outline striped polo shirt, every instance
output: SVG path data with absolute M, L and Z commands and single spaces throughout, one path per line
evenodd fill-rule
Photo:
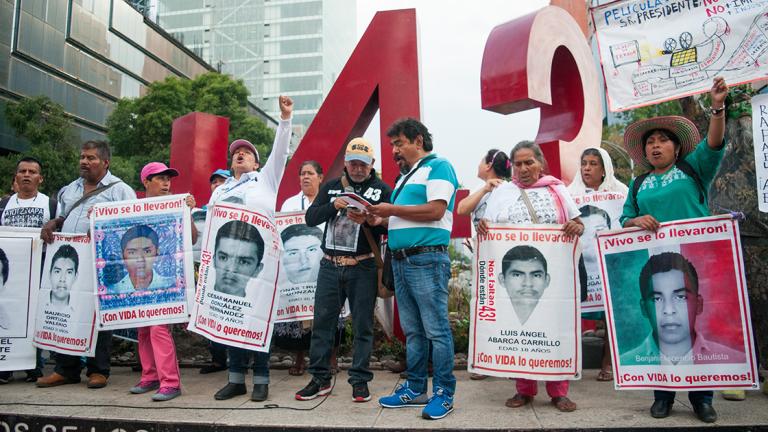
M 439 156 L 426 161 L 412 174 L 405 185 L 397 196 L 393 204 L 407 206 L 420 205 L 437 200 L 442 200 L 448 203 L 447 209 L 443 216 L 440 220 L 431 222 L 417 222 L 393 216 L 389 218 L 388 243 L 391 250 L 421 246 L 448 246 L 453 220 L 452 213 L 454 208 L 455 192 L 458 187 L 457 175 L 449 161 Z M 394 189 L 397 190 L 405 177 L 404 175 Z

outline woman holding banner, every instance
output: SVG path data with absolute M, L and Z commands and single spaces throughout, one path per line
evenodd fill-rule
M 707 192 L 724 155 L 725 109 L 725 100 L 728 93 L 728 86 L 723 78 L 716 77 L 710 90 L 711 104 L 710 110 L 711 114 L 707 136 L 699 142 L 699 133 L 694 124 L 686 118 L 675 116 L 657 117 L 636 122 L 627 127 L 624 137 L 625 148 L 636 163 L 647 168 L 647 173 L 637 177 L 631 182 L 621 218 L 623 227 L 638 227 L 650 231 L 657 230 L 661 222 L 708 216 Z M 697 416 L 701 421 L 709 423 L 716 421 L 717 414 L 712 405 L 713 391 L 691 391 L 688 397 Z M 674 392 L 656 390 L 654 394 L 655 401 L 649 410 L 654 418 L 669 417 L 675 396 Z
M 292 352 L 294 359 L 293 365 L 289 369 L 289 374 L 295 376 L 301 376 L 305 374 L 306 365 L 305 360 L 305 354 L 309 349 L 311 337 L 311 327 L 312 321 L 292 321 L 294 322 L 275 323 L 272 342 L 278 347 Z M 300 165 L 299 178 L 301 190 L 298 194 L 287 199 L 281 207 L 280 212 L 305 211 L 311 205 L 318 193 L 320 186 L 323 181 L 323 168 L 316 160 L 306 160 Z M 331 360 L 333 370 L 337 370 L 335 350 L 340 340 L 338 337 Z
M 180 375 L 174 342 L 169 325 L 153 325 L 138 328 L 138 349 L 142 372 L 140 382 L 130 389 L 131 394 L 143 394 L 153 390 L 158 390 L 151 398 L 155 401 L 166 401 L 176 398 L 181 394 L 180 383 Z M 144 166 L 140 174 L 140 178 L 145 188 L 147 198 L 170 195 L 171 178 L 178 176 L 178 171 L 159 162 L 151 162 Z M 153 245 L 144 237 L 138 236 L 135 240 L 131 240 L 128 244 L 140 250 L 152 250 L 152 254 L 157 255 L 158 247 Z M 186 199 L 186 203 L 191 209 L 195 207 L 195 198 L 189 194 Z M 196 240 L 198 234 L 194 224 L 190 223 L 193 244 Z M 143 256 L 134 260 L 142 263 L 148 261 L 147 257 Z M 151 269 L 149 273 L 153 277 L 157 274 Z
M 568 188 L 569 193 L 574 197 L 582 196 L 594 193 L 605 192 L 612 192 L 626 196 L 628 190 L 627 186 L 619 181 L 614 174 L 614 169 L 611 158 L 607 151 L 601 148 L 591 147 L 584 150 L 581 156 L 580 175 L 576 176 Z M 604 347 L 601 362 L 601 369 L 597 377 L 597 381 L 613 381 L 613 376 L 607 330 L 604 334 Z M 605 328 L 605 315 L 603 311 L 597 312 L 586 312 L 582 314 L 583 318 L 602 322 Z M 592 215 L 582 209 L 581 216 L 586 226 L 589 226 L 588 219 L 592 217 L 603 219 L 599 214 Z M 594 235 L 589 238 L 582 238 L 582 246 L 587 250 L 587 242 L 594 242 Z M 600 276 L 590 274 L 586 279 L 591 280 Z M 596 230 L 587 230 L 588 234 L 595 234 Z M 613 219 L 619 215 L 609 215 Z M 595 254 L 594 248 L 590 253 Z M 593 206 L 584 206 L 591 209 Z M 585 267 L 588 271 L 590 267 Z M 585 250 L 585 254 L 589 253 Z
M 524 141 L 517 144 L 510 153 L 513 168 L 512 185 L 496 189 L 489 197 L 484 218 L 479 221 L 477 228 L 479 234 L 486 234 L 488 222 L 505 222 L 520 226 L 535 224 L 561 224 L 566 236 L 580 236 L 585 229 L 579 217 L 579 211 L 562 181 L 550 175 L 546 175 L 547 164 L 539 145 L 529 141 Z M 573 412 L 578 406 L 567 397 L 569 386 L 568 380 L 546 381 L 546 389 L 553 405 L 562 412 Z M 516 378 L 517 393 L 504 404 L 509 408 L 518 408 L 531 403 L 538 390 L 537 380 Z

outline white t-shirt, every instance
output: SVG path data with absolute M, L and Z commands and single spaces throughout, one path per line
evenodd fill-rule
M 311 201 L 303 193 L 302 191 L 297 194 L 285 200 L 281 207 L 280 212 L 294 211 L 306 211 L 309 207 L 311 205 Z
M 17 194 L 12 195 L 2 214 L 2 218 L 0 223 L 4 226 L 34 228 L 40 228 L 51 219 L 49 204 L 49 197 L 42 193 L 38 193 L 34 198 L 26 199 L 19 199 Z

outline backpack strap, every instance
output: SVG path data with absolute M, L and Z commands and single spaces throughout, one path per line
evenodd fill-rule
M 10 200 L 11 195 L 0 200 L 0 225 L 2 225 L 2 215 Z
M 702 180 L 698 174 L 689 163 L 684 160 L 680 160 L 676 162 L 677 168 L 681 170 L 685 174 L 693 179 L 697 186 L 699 193 L 699 200 L 700 204 L 705 204 L 705 191 Z
M 637 200 L 637 196 L 640 188 L 645 179 L 646 179 L 651 172 L 648 172 L 636 177 L 634 181 L 631 193 L 632 199 L 633 204 L 636 215 L 639 215 L 639 206 Z
M 56 199 L 52 197 L 49 197 L 49 211 L 50 219 L 52 219 L 56 218 L 56 214 L 58 203 Z

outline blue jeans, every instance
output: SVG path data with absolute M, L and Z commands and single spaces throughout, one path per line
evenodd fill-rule
M 450 275 L 450 261 L 447 252 L 430 252 L 392 260 L 395 283 L 395 290 L 401 325 L 406 336 L 406 344 L 408 385 L 414 392 L 423 393 L 427 391 L 427 367 L 430 341 L 433 348 L 432 356 L 433 372 L 433 389 L 440 387 L 450 395 L 454 394 L 456 381 L 453 374 L 454 356 L 453 338 L 448 318 L 448 282 Z
M 373 346 L 373 317 L 377 294 L 377 269 L 373 258 L 364 260 L 353 266 L 337 266 L 324 258 L 321 262 L 314 304 L 314 319 L 311 339 L 309 372 L 319 384 L 327 384 L 331 381 L 330 358 L 338 329 L 338 316 L 347 298 L 350 304 L 354 339 L 354 346 L 352 367 L 348 371 L 348 382 L 352 385 L 370 382 L 374 377 L 368 366 Z
M 253 351 L 229 346 L 227 349 L 229 356 L 229 382 L 233 383 L 242 384 L 245 382 L 245 376 L 249 366 L 251 354 L 254 358 L 252 367 L 253 369 L 253 384 L 269 384 L 269 353 Z
M 693 404 L 701 403 L 705 403 L 712 404 L 713 398 L 713 391 L 690 391 L 688 394 L 689 401 Z M 654 390 L 654 400 L 665 400 L 673 402 L 675 398 L 676 392 L 670 391 L 666 391 Z

